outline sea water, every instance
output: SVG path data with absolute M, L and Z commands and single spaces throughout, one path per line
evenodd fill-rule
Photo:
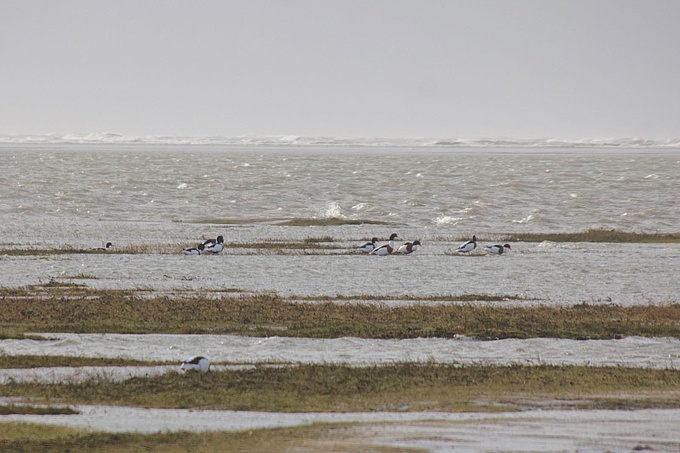
M 580 232 L 594 227 L 639 232 L 680 232 L 680 151 L 672 148 L 512 148 L 305 146 L 259 146 L 108 143 L 60 144 L 6 143 L 0 146 L 0 248 L 96 248 L 109 241 L 118 246 L 149 246 L 149 254 L 77 254 L 37 256 L 5 256 L 0 259 L 0 286 L 13 287 L 70 277 L 95 288 L 198 289 L 233 289 L 245 292 L 274 292 L 284 295 L 404 295 L 421 296 L 475 294 L 511 295 L 553 304 L 594 303 L 647 304 L 675 301 L 679 290 L 680 244 L 513 243 L 513 252 L 502 256 L 459 256 L 453 253 L 462 240 L 476 235 L 491 239 L 479 248 L 512 233 Z M 228 248 L 218 256 L 186 257 L 180 250 L 222 233 L 227 243 L 244 244 L 270 241 L 331 240 L 335 252 L 291 251 L 282 254 L 244 248 Z M 384 242 L 394 231 L 400 235 L 398 243 L 420 239 L 424 244 L 414 255 L 403 257 L 377 257 L 351 253 L 355 247 L 375 236 Z M 290 218 L 364 220 L 385 222 L 377 224 L 297 227 L 282 226 L 277 223 Z

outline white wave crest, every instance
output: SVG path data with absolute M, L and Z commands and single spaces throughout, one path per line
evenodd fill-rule
M 434 220 L 434 222 L 438 225 L 458 225 L 463 219 L 463 218 L 448 216 L 441 216 Z
M 536 220 L 539 216 L 540 210 L 536 209 L 534 210 L 533 210 L 531 214 L 519 220 L 512 220 L 513 223 L 523 224 L 532 222 L 532 221 Z
M 331 202 L 325 207 L 320 210 L 317 215 L 319 218 L 328 219 L 344 219 L 347 217 L 342 214 L 342 210 L 340 206 L 335 202 Z
M 369 209 L 370 208 L 370 204 L 363 202 L 352 206 L 352 208 L 350 209 L 357 211 L 364 211 Z

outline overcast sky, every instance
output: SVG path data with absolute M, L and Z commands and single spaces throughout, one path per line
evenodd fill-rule
M 3 0 L 0 4 L 0 134 L 76 133 L 111 132 L 126 135 L 291 135 L 339 137 L 510 138 L 563 138 L 636 137 L 659 139 L 680 137 L 680 0 L 405 1 L 401 0 L 369 1 L 285 1 Z

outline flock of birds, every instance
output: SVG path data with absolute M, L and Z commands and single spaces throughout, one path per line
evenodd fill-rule
M 405 255 L 413 253 L 423 244 L 418 240 L 412 242 L 408 242 L 398 247 L 395 247 L 394 240 L 399 238 L 398 234 L 394 233 L 390 236 L 389 243 L 383 245 L 379 245 L 378 239 L 375 237 L 369 242 L 358 247 L 357 250 L 363 252 L 373 255 L 384 256 L 394 254 L 400 254 Z
M 200 244 L 196 247 L 183 248 L 183 253 L 186 255 L 200 255 L 204 253 L 208 253 L 215 254 L 222 252 L 224 248 L 224 240 L 222 235 L 221 235 L 214 239 L 209 239 Z
M 485 247 L 486 251 L 491 254 L 501 254 L 509 252 L 511 249 L 511 245 L 507 243 L 503 244 L 497 244 Z M 466 242 L 458 247 L 456 251 L 460 253 L 464 253 L 468 254 L 473 251 L 477 248 L 477 242 L 476 235 L 473 235 L 472 240 Z
M 395 247 L 394 240 L 399 238 L 398 234 L 394 233 L 390 236 L 389 243 L 380 246 L 378 239 L 374 237 L 371 241 L 357 247 L 357 250 L 368 254 L 382 256 L 396 254 L 407 255 L 416 251 L 423 244 L 418 240 L 405 243 L 399 247 Z M 475 234 L 472 239 L 459 246 L 455 252 L 469 254 L 477 248 L 477 240 Z M 503 244 L 497 244 L 485 247 L 486 251 L 491 254 L 502 254 L 511 251 L 511 245 L 507 243 Z
M 394 241 L 399 238 L 398 233 L 392 233 L 388 243 L 381 245 L 377 237 L 372 238 L 372 240 L 356 248 L 356 250 L 362 252 L 372 255 L 382 256 L 393 255 L 409 255 L 417 250 L 423 245 L 419 239 L 412 242 L 407 242 L 397 247 Z M 185 255 L 201 255 L 205 253 L 214 254 L 222 252 L 224 248 L 224 239 L 221 235 L 214 239 L 209 239 L 199 244 L 195 247 L 182 248 Z M 486 251 L 491 254 L 503 254 L 511 251 L 511 245 L 507 243 L 491 245 L 485 247 Z M 459 246 L 455 251 L 459 253 L 469 254 L 477 248 L 477 240 L 475 234 L 472 239 Z M 110 243 L 108 243 L 107 248 L 109 247 Z

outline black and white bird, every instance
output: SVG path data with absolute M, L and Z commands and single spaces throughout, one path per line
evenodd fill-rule
M 207 252 L 214 253 L 218 253 L 222 251 L 223 249 L 223 235 L 222 237 L 221 235 L 216 238 L 215 242 L 208 241 L 202 245 L 204 245 L 204 251 Z
M 509 252 L 511 249 L 511 245 L 507 243 L 502 245 L 498 244 L 490 246 L 485 247 L 487 251 L 491 254 L 501 254 Z
M 111 242 L 107 242 L 104 246 L 100 247 L 93 248 L 93 250 L 102 251 L 107 251 L 112 250 L 114 246 L 113 245 Z
M 397 234 L 393 233 L 390 237 L 389 243 L 378 247 L 369 253 L 373 255 L 384 256 L 389 255 L 393 253 L 395 249 L 394 242 L 395 239 L 399 238 Z
M 463 244 L 456 249 L 457 252 L 468 253 L 469 253 L 476 249 L 477 245 L 476 235 L 473 235 L 473 239 Z
M 203 244 L 199 244 L 197 247 L 185 248 L 183 248 L 183 253 L 186 255 L 201 255 L 205 248 Z
M 209 359 L 201 356 L 193 356 L 182 362 L 180 369 L 183 371 L 188 371 L 193 370 L 201 372 L 205 372 L 209 371 L 210 363 Z
M 378 240 L 375 236 L 374 238 L 372 238 L 371 242 L 368 242 L 358 247 L 357 246 L 357 250 L 363 252 L 368 253 L 372 252 L 377 246 L 378 244 Z
M 209 247 L 215 245 L 218 241 L 219 238 L 223 236 L 218 236 L 218 238 L 216 239 L 209 239 L 204 241 L 203 243 L 204 247 Z
M 410 254 L 414 252 L 422 245 L 420 241 L 418 240 L 412 242 L 408 242 L 400 246 L 394 253 L 403 254 L 405 255 Z

